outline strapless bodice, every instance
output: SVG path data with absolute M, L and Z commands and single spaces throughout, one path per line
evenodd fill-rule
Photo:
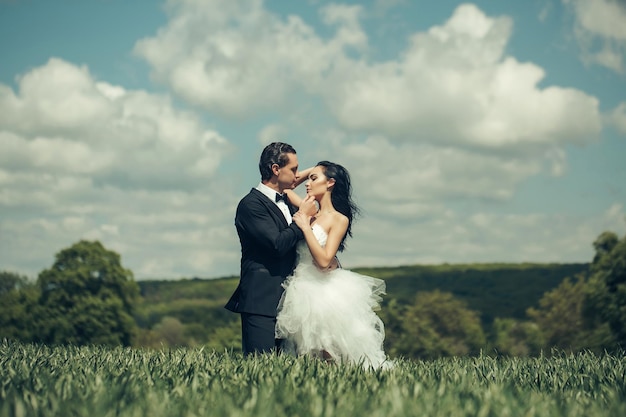
M 312 230 L 317 240 L 323 248 L 326 244 L 328 236 L 324 229 L 318 224 L 314 223 L 312 227 Z M 308 247 L 305 240 L 302 240 L 299 244 L 298 249 L 298 253 L 301 261 L 307 258 L 312 260 L 312 256 Z
M 315 223 L 312 227 L 313 232 L 321 246 L 323 247 L 327 244 L 326 243 L 328 236 L 324 229 L 319 224 Z

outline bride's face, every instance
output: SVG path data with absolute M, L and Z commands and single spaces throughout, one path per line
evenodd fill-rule
M 332 179 L 331 181 L 325 176 L 324 172 L 324 168 L 320 166 L 316 166 L 309 175 L 308 180 L 306 184 L 307 195 L 313 196 L 318 200 L 326 193 L 331 185 Z

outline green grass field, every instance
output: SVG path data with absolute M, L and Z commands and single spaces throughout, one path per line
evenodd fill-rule
M 27 345 L 0 341 L 0 416 L 84 416 L 93 417 L 116 416 L 199 416 L 370 416 L 374 417 L 437 416 L 547 416 L 590 417 L 626 415 L 626 359 L 622 356 L 597 356 L 590 354 L 561 354 L 537 358 L 449 358 L 430 361 L 413 361 L 397 360 L 394 369 L 382 371 L 366 371 L 361 368 L 327 363 L 314 359 L 283 356 L 264 356 L 246 360 L 236 353 L 219 353 L 203 349 L 150 350 L 92 347 L 51 347 Z

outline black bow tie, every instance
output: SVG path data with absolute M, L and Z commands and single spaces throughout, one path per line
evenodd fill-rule
M 288 202 L 288 199 L 286 194 L 282 194 L 277 193 L 275 197 L 275 200 L 277 203 L 282 200 L 283 201 L 286 203 Z

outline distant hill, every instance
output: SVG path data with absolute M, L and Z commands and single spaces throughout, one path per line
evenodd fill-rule
M 152 303 L 157 303 L 173 301 L 181 299 L 205 299 L 215 301 L 226 301 L 238 284 L 239 277 L 235 276 L 213 279 L 206 279 L 198 278 L 175 280 L 152 280 L 138 281 L 141 294 L 145 302 Z
M 417 292 L 438 290 L 452 293 L 467 304 L 470 309 L 480 312 L 483 325 L 490 325 L 495 317 L 524 319 L 526 309 L 537 304 L 544 293 L 555 288 L 567 277 L 573 277 L 588 270 L 589 263 L 553 264 L 527 263 L 508 264 L 494 263 L 492 264 L 447 264 L 428 266 L 413 265 L 388 268 L 368 268 L 354 269 L 358 272 L 381 278 L 386 280 L 388 297 L 397 299 L 400 303 L 411 303 Z
M 567 277 L 573 277 L 588 270 L 589 263 L 551 264 L 530 263 L 508 264 L 462 264 L 418 265 L 378 268 L 354 268 L 356 272 L 384 279 L 387 285 L 387 295 L 384 299 L 384 304 L 395 298 L 399 303 L 411 303 L 417 292 L 437 290 L 451 293 L 468 304 L 469 308 L 480 313 L 483 325 L 487 326 L 497 317 L 524 318 L 526 309 L 537 304 L 544 293 L 555 288 Z M 198 337 L 207 332 L 210 326 L 226 326 L 234 320 L 238 320 L 238 316 L 225 310 L 223 306 L 238 284 L 238 277 L 226 277 L 217 279 L 205 279 L 197 278 L 172 281 L 164 280 L 138 281 L 143 299 L 138 309 L 138 322 L 141 327 L 150 328 L 166 316 L 175 317 L 188 326 L 196 326 Z

